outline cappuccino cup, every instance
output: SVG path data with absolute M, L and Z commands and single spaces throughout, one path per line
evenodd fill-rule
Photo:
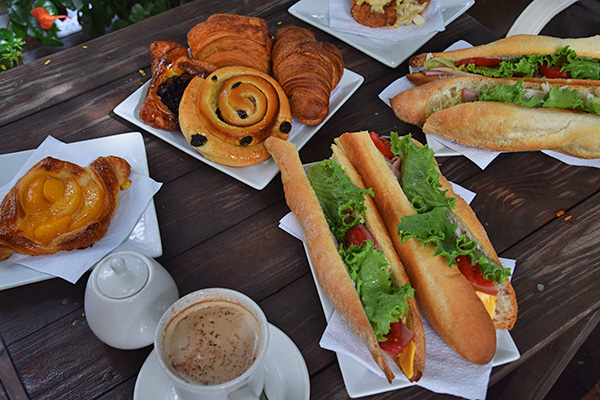
M 258 399 L 263 389 L 265 377 L 264 362 L 269 340 L 269 328 L 265 315 L 257 304 L 247 296 L 234 290 L 222 288 L 209 288 L 190 293 L 177 301 L 164 313 L 159 322 L 155 337 L 155 351 L 161 368 L 171 382 L 175 391 L 180 399 L 243 400 Z

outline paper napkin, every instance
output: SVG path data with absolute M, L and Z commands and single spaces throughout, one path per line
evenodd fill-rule
M 426 22 L 421 25 L 412 24 L 407 26 L 402 25 L 396 28 L 371 28 L 358 23 L 352 16 L 350 11 L 351 3 L 349 0 L 329 0 L 329 26 L 332 30 L 350 33 L 374 39 L 380 39 L 388 41 L 401 41 L 408 40 L 429 34 L 429 33 L 443 31 L 445 26 L 440 7 L 439 0 L 432 0 L 429 6 L 422 15 Z
M 469 399 L 484 399 L 486 395 L 491 370 L 493 365 L 493 361 L 485 365 L 479 365 L 468 362 L 447 345 L 429 324 L 426 318 L 422 315 L 426 341 L 427 354 L 423 377 L 417 382 L 411 384 L 394 363 L 390 362 L 391 367 L 396 377 L 394 381 L 402 381 L 407 384 L 419 386 L 437 393 L 449 394 Z M 346 322 L 337 312 L 333 312 L 319 344 L 323 348 L 338 353 L 347 355 L 375 374 L 383 378 L 385 376 L 373 359 L 365 344 L 355 335 Z M 291 211 L 281 219 L 279 227 L 300 240 L 306 241 L 304 230 Z M 469 204 L 476 194 L 456 184 L 452 183 L 454 191 Z M 514 271 L 516 260 L 501 259 L 503 266 Z M 318 287 L 319 292 L 323 291 Z
M 120 193 L 118 206 L 107 232 L 103 238 L 86 249 L 64 251 L 51 255 L 31 256 L 14 253 L 9 259 L 11 262 L 21 264 L 37 271 L 61 278 L 74 283 L 88 270 L 96 263 L 122 243 L 129 235 L 152 198 L 162 185 L 150 178 L 132 173 L 130 177 L 131 183 L 130 187 Z M 48 156 L 67 161 L 86 167 L 97 158 L 80 152 L 54 138 L 49 136 L 32 154 L 11 182 L 0 188 L 0 199 L 5 196 L 19 179 L 28 172 L 30 168 L 42 159 Z
M 461 144 L 437 135 L 425 134 L 428 143 L 437 153 L 439 148 L 443 149 L 443 155 L 462 155 L 468 158 L 482 169 L 486 168 L 501 152 L 474 147 Z M 390 99 L 399 93 L 417 87 L 405 77 L 401 77 L 390 84 L 379 94 L 379 98 L 389 107 L 391 108 Z M 543 153 L 552 157 L 569 165 L 600 168 L 600 159 L 587 160 L 565 155 L 561 153 L 548 150 L 542 150 Z M 446 49 L 446 51 L 472 47 L 471 43 L 461 40 Z

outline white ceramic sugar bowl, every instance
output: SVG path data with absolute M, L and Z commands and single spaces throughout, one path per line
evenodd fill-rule
M 145 347 L 153 343 L 156 328 L 161 317 L 168 307 L 180 297 L 174 281 L 167 271 L 156 261 L 139 253 L 130 251 L 123 251 L 111 254 L 99 262 L 92 272 L 87 283 L 84 299 L 84 308 L 87 322 L 93 333 L 103 342 L 118 349 L 135 349 Z

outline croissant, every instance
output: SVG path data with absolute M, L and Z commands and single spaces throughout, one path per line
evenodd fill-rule
M 182 132 L 190 145 L 208 159 L 220 164 L 239 167 L 252 165 L 262 162 L 270 157 L 264 146 L 264 140 L 271 135 L 287 140 L 292 126 L 292 120 L 287 96 L 276 80 L 267 74 L 251 68 L 238 66 L 221 68 L 204 79 L 198 77 L 194 78 L 184 93 L 180 107 L 180 123 Z
M 200 23 L 190 30 L 187 35 L 187 40 L 193 58 L 211 63 L 220 68 L 230 66 L 246 66 L 269 74 L 271 70 L 271 61 L 272 39 L 266 20 L 260 18 L 227 14 L 214 14 L 204 22 Z
M 70 250 L 88 247 L 105 235 L 118 204 L 120 190 L 129 186 L 130 166 L 126 160 L 113 156 L 96 158 L 86 169 L 75 164 L 50 157 L 46 157 L 30 169 L 13 187 L 5 197 L 0 207 L 0 261 L 8 258 L 13 252 L 32 255 L 53 254 L 62 250 Z
M 176 42 L 164 41 L 155 41 L 150 44 L 152 78 L 145 98 L 139 112 L 140 119 L 146 124 L 156 128 L 171 131 L 179 128 L 178 115 L 179 103 L 184 90 L 194 76 L 205 76 L 217 69 L 210 63 L 193 60 L 188 55 L 188 50 Z
M 344 66 L 342 54 L 332 43 L 316 41 L 314 34 L 303 28 L 289 25 L 281 28 L 276 32 L 273 48 L 273 72 L 275 77 L 281 85 L 289 98 L 292 115 L 302 123 L 308 125 L 317 125 L 322 122 L 329 113 L 329 101 L 331 92 L 339 82 L 343 74 Z

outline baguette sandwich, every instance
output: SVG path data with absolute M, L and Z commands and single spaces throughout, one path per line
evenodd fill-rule
M 485 364 L 492 360 L 496 349 L 496 329 L 511 329 L 516 320 L 517 306 L 515 293 L 508 279 L 511 270 L 502 267 L 484 229 L 473 211 L 463 199 L 454 193 L 450 184 L 440 173 L 431 149 L 416 142 L 408 135 L 401 139 L 392 131 L 391 143 L 367 132 L 345 133 L 335 142 L 347 155 L 367 186 L 372 188 L 375 202 L 385 222 L 397 252 L 410 278 L 420 310 L 445 342 L 461 356 L 474 363 Z
M 418 70 L 406 76 L 408 80 L 418 85 L 434 80 L 460 75 L 474 75 L 497 78 L 509 78 L 518 77 L 528 79 L 571 79 L 594 85 L 600 85 L 600 35 L 586 38 L 566 39 L 533 35 L 516 35 L 487 44 L 459 50 L 433 53 L 425 53 L 414 56 L 408 61 L 411 68 Z
M 425 360 L 425 339 L 421 319 L 408 278 L 399 260 L 385 226 L 371 198 L 371 191 L 366 189 L 360 178 L 343 152 L 333 145 L 333 158 L 308 166 L 305 172 L 294 144 L 280 139 L 268 138 L 265 142 L 265 146 L 279 166 L 287 204 L 304 227 L 309 251 L 315 274 L 323 290 L 337 311 L 346 321 L 359 338 L 365 343 L 374 359 L 390 382 L 395 377 L 390 367 L 386 354 L 390 356 L 410 381 L 417 381 L 422 376 Z
M 399 93 L 390 100 L 395 115 L 403 121 L 420 126 L 425 133 L 443 136 L 463 144 L 498 151 L 523 151 L 552 150 L 580 158 L 600 158 L 600 136 L 597 131 L 600 124 L 600 86 L 555 84 L 509 79 L 499 79 L 468 76 L 434 81 Z

